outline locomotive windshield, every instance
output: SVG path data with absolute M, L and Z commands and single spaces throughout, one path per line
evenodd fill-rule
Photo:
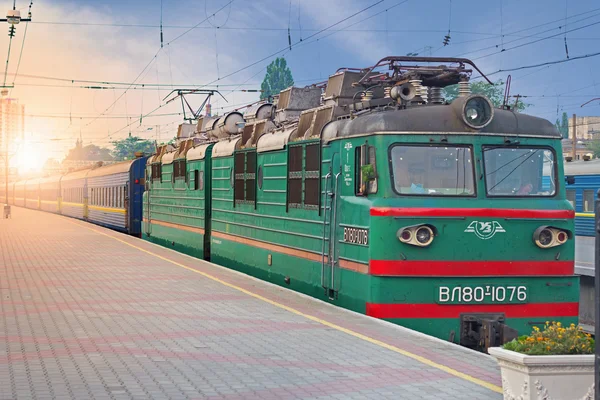
M 513 197 L 536 196 L 553 196 L 556 192 L 556 176 L 555 159 L 553 151 L 549 149 L 520 147 L 516 148 L 496 147 L 486 147 L 484 151 L 484 160 L 486 189 L 489 196 L 509 196 Z
M 396 192 L 403 195 L 457 196 L 474 196 L 475 192 L 472 153 L 471 147 L 461 146 L 434 146 L 394 145 L 391 151 L 391 163 L 393 178 L 393 186 Z

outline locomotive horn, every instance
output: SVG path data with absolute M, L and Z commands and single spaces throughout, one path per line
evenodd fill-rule
M 417 94 L 416 88 L 410 83 L 406 83 L 399 86 L 394 86 L 391 91 L 390 95 L 393 99 L 398 100 L 400 99 L 405 101 L 409 101 L 413 99 Z

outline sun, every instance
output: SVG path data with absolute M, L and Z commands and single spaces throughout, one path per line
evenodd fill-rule
M 14 158 L 13 165 L 17 168 L 19 175 L 22 175 L 41 172 L 43 168 L 44 164 L 48 157 L 44 153 L 42 149 L 33 145 L 26 145 L 18 151 Z

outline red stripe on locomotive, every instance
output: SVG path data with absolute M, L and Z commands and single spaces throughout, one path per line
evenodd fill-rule
M 574 274 L 574 261 L 460 261 L 418 260 L 414 261 L 400 260 L 370 260 L 369 273 L 373 275 L 392 276 L 570 276 Z
M 572 219 L 576 216 L 574 210 L 550 210 L 528 209 L 501 209 L 479 208 L 409 208 L 387 207 L 370 208 L 370 216 L 377 216 L 426 217 L 478 217 L 501 218 L 543 219 Z
M 502 313 L 508 318 L 543 317 L 543 318 L 564 317 L 577 317 L 579 310 L 579 303 L 575 302 L 566 302 L 562 303 L 539 303 L 517 304 L 405 304 L 382 304 L 366 303 L 366 314 L 373 317 L 382 319 L 425 318 L 460 318 L 461 314 L 466 313 Z

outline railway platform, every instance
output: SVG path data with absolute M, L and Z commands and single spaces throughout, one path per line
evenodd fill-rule
M 500 372 L 493 358 L 381 321 L 356 314 L 247 276 L 137 239 L 77 220 L 13 206 L 11 219 L 0 219 L 0 399 L 200 399 L 204 398 L 259 399 L 502 399 Z

